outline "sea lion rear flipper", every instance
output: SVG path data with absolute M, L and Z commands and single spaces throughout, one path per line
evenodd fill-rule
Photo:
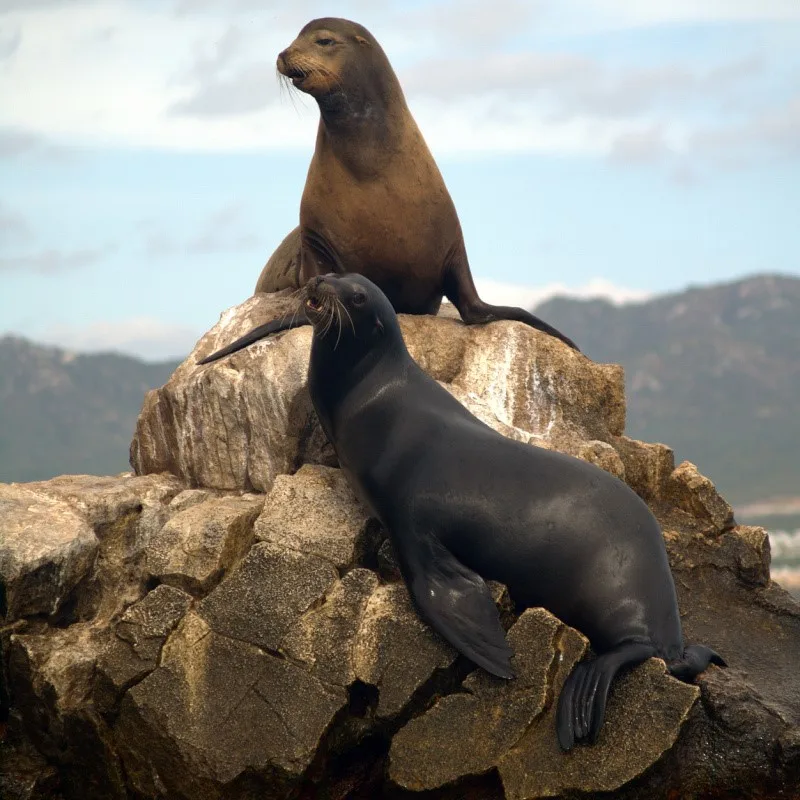
M 420 540 L 415 541 L 416 558 L 408 566 L 407 585 L 420 615 L 450 644 L 476 664 L 497 677 L 509 679 L 515 677 L 509 660 L 513 653 L 505 637 L 505 633 L 500 623 L 499 614 L 488 587 L 482 578 L 459 561 L 431 535 L 430 550 L 426 553 L 419 551 Z
M 587 739 L 594 744 L 603 723 L 609 689 L 614 677 L 622 667 L 634 666 L 657 654 L 655 646 L 646 642 L 632 642 L 628 641 L 614 649 L 587 661 L 579 662 L 566 680 L 559 697 L 556 719 L 558 737 L 561 749 L 568 752 L 577 741 Z
M 685 682 L 691 682 L 697 675 L 702 673 L 711 663 L 725 668 L 727 664 L 723 658 L 713 650 L 703 645 L 691 645 L 685 648 L 683 655 L 680 659 L 668 663 L 669 672 L 674 677 Z
M 258 326 L 243 336 L 228 345 L 198 361 L 198 366 L 210 363 L 241 349 L 271 334 L 310 324 L 305 317 L 293 317 L 289 320 L 284 317 Z
M 481 300 L 476 289 L 467 260 L 463 242 L 460 242 L 458 247 L 451 253 L 444 283 L 444 293 L 457 309 L 466 325 L 486 323 L 501 320 L 512 320 L 521 322 L 560 340 L 576 351 L 581 351 L 572 340 L 557 329 L 526 310 L 517 307 L 495 306 Z

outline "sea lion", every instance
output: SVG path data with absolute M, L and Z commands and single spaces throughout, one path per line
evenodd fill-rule
M 566 681 L 557 706 L 557 733 L 562 749 L 569 750 L 577 740 L 595 740 L 602 725 L 610 682 L 621 668 L 634 666 L 653 656 L 662 658 L 673 676 L 688 682 L 712 663 L 724 665 L 722 658 L 706 646 L 684 646 L 677 599 L 661 529 L 645 503 L 623 482 L 597 466 L 571 456 L 507 439 L 480 421 L 416 364 L 407 351 L 392 304 L 377 286 L 360 274 L 312 278 L 305 291 L 305 310 L 314 330 L 308 377 L 310 395 L 322 425 L 353 488 L 389 532 L 406 584 L 419 613 L 438 633 L 477 665 L 502 678 L 512 678 L 511 652 L 485 580 L 505 583 L 518 608 L 542 606 L 588 637 L 597 656 L 578 665 Z
M 290 46 L 278 55 L 277 69 L 300 90 L 313 96 L 319 106 L 320 116 L 317 139 L 300 206 L 300 227 L 289 233 L 263 269 L 255 292 L 300 287 L 317 274 L 355 272 L 367 276 L 383 290 L 398 313 L 436 314 L 444 295 L 455 305 L 466 325 L 502 319 L 517 320 L 558 338 L 577 350 L 571 339 L 524 309 L 486 304 L 480 299 L 472 279 L 459 218 L 440 172 L 407 105 L 402 88 L 381 46 L 364 26 L 343 19 L 327 18 L 310 21 Z M 220 358 L 276 331 L 308 323 L 304 318 L 268 322 L 209 357 L 203 363 Z

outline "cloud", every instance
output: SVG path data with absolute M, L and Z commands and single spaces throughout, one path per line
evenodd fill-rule
M 44 140 L 40 135 L 29 131 L 25 131 L 7 127 L 0 127 L 0 158 L 15 156 L 37 150 L 44 146 Z
M 401 77 L 410 105 L 435 154 L 518 151 L 612 156 L 616 162 L 646 163 L 646 132 L 657 130 L 669 149 L 680 152 L 695 132 L 711 130 L 716 119 L 721 130 L 779 101 L 772 53 L 754 36 L 751 56 L 703 65 L 697 52 L 664 63 L 631 49 L 601 56 L 607 50 L 583 46 L 581 38 L 619 29 L 690 23 L 800 19 L 800 3 L 763 0 L 718 0 L 633 3 L 628 0 L 463 0 L 441 0 L 413 6 L 394 0 L 382 3 L 354 0 L 338 3 L 334 12 L 363 21 L 378 36 Z M 9 130 L 83 146 L 149 147 L 194 151 L 311 149 L 318 117 L 314 103 L 298 92 L 282 99 L 273 61 L 309 18 L 330 12 L 321 0 L 269 5 L 260 0 L 179 0 L 171 5 L 124 0 L 7 2 L 0 8 L 14 10 L 11 20 L 23 34 L 22 44 L 0 74 L 0 96 L 14 98 L 0 109 L 0 122 Z M 767 141 L 783 148 L 780 127 Z M 32 150 L 18 134 L 16 152 Z M 644 150 L 632 155 L 637 142 Z
M 231 203 L 219 209 L 197 225 L 199 232 L 186 239 L 180 239 L 160 229 L 153 229 L 153 223 L 147 219 L 139 226 L 147 232 L 144 245 L 146 254 L 152 257 L 160 257 L 178 254 L 193 255 L 205 255 L 243 251 L 258 245 L 260 240 L 255 234 L 237 228 L 242 222 L 245 207 L 237 203 Z
M 72 251 L 61 251 L 53 249 L 46 249 L 36 253 L 17 256 L 6 256 L 0 257 L 0 273 L 12 271 L 25 271 L 43 274 L 47 274 L 75 270 L 97 263 L 108 256 L 115 249 L 110 246 L 94 249 L 83 249 Z
M 80 352 L 120 352 L 150 361 L 184 358 L 193 348 L 200 335 L 196 330 L 149 317 L 136 317 L 117 321 L 102 321 L 83 326 L 57 325 L 46 330 L 35 338 L 44 343 Z
M 676 63 L 652 67 L 610 66 L 597 59 L 564 52 L 497 52 L 478 59 L 473 57 L 437 58 L 421 62 L 401 73 L 402 84 L 407 92 L 421 97 L 430 96 L 449 102 L 484 95 L 493 95 L 512 100 L 518 98 L 546 100 L 546 109 L 560 118 L 592 116 L 603 118 L 628 116 L 670 103 L 685 107 L 695 103 L 720 102 L 722 93 L 735 89 L 764 70 L 764 60 L 757 56 L 735 59 L 703 69 Z
M 784 155 L 800 154 L 800 93 L 789 100 L 782 106 L 751 118 L 744 123 L 723 128 L 718 126 L 702 129 L 695 133 L 690 141 L 692 147 L 711 156 L 724 157 L 732 153 L 752 150 L 752 148 L 767 147 Z
M 274 61 L 248 64 L 224 79 L 214 77 L 202 85 L 189 97 L 172 104 L 169 109 L 169 113 L 190 115 L 198 117 L 213 116 L 231 116 L 250 113 L 262 110 L 268 106 L 274 95 L 274 85 L 276 81 L 276 70 Z
M 496 305 L 510 305 L 527 308 L 534 308 L 545 301 L 557 296 L 564 296 L 579 299 L 604 299 L 616 305 L 641 302 L 651 297 L 652 293 L 643 290 L 618 286 L 605 279 L 595 277 L 582 286 L 570 287 L 558 281 L 539 286 L 524 286 L 484 279 L 476 278 L 476 285 L 480 296 L 484 301 Z
M 623 133 L 612 142 L 609 154 L 610 161 L 622 164 L 641 164 L 659 161 L 673 152 L 666 140 L 663 129 L 659 126 L 652 126 L 641 130 Z
M 80 0 L 0 0 L 0 14 L 8 13 L 16 11 L 34 11 L 42 9 L 55 8 L 59 7 L 64 8 L 71 6 L 77 5 Z
M 27 221 L 23 216 L 0 201 L 0 246 L 9 242 L 24 242 L 31 240 L 31 228 Z
M 670 0 L 666 2 L 633 2 L 629 0 L 592 0 L 579 5 L 591 6 L 608 17 L 610 22 L 628 26 L 651 26 L 673 23 L 766 21 L 784 21 L 800 19 L 800 8 L 795 0 L 702 0 Z
M 22 31 L 18 27 L 16 30 L 9 32 L 0 31 L 0 61 L 7 60 L 16 53 L 22 41 Z
M 485 49 L 514 37 L 545 11 L 549 0 L 496 0 L 490 3 L 485 0 L 448 0 L 448 2 L 432 3 L 417 9 L 398 8 L 397 12 L 402 15 L 402 24 L 423 33 L 433 30 L 440 32 L 442 40 L 459 45 L 467 44 L 472 48 Z

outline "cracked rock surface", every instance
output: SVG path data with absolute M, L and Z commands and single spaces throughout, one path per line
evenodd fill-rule
M 506 322 L 470 329 L 449 318 L 406 318 L 401 321 L 413 354 L 428 371 L 492 427 L 519 440 L 572 453 L 624 478 L 648 503 L 662 523 L 687 641 L 708 644 L 728 659 L 729 669 L 710 668 L 691 686 L 669 678 L 661 661 L 654 658 L 615 681 L 599 742 L 564 754 L 558 749 L 553 716 L 561 684 L 576 662 L 589 655 L 586 639 L 541 608 L 515 613 L 504 587 L 492 585 L 514 653 L 515 680 L 503 682 L 474 667 L 434 634 L 415 613 L 385 534 L 354 497 L 316 423 L 305 386 L 310 331 L 294 330 L 209 367 L 196 368 L 194 360 L 260 322 L 286 299 L 261 296 L 229 311 L 163 388 L 147 396 L 131 449 L 137 476 L 65 476 L 41 483 L 0 485 L 0 798 L 13 800 L 177 800 L 425 798 L 429 800 L 532 800 L 539 797 L 702 798 L 797 798 L 800 770 L 800 607 L 769 578 L 769 543 L 763 529 L 737 525 L 712 483 L 687 461 L 676 468 L 669 447 L 625 438 L 622 371 L 614 365 L 597 365 L 524 326 Z

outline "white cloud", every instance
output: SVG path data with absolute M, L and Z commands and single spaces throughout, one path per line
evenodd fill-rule
M 652 297 L 652 293 L 644 290 L 618 286 L 603 278 L 593 278 L 582 286 L 571 287 L 559 282 L 554 282 L 539 286 L 525 286 L 478 278 L 474 280 L 480 296 L 484 301 L 496 305 L 511 305 L 531 309 L 545 301 L 557 296 L 564 296 L 577 299 L 604 299 L 616 305 L 641 302 Z
M 578 4 L 591 6 L 621 25 L 630 26 L 640 25 L 645 26 L 670 23 L 757 21 L 779 21 L 800 20 L 800 5 L 794 0 L 701 0 L 670 0 L 659 2 L 655 0 L 591 0 L 591 2 Z
M 37 252 L 11 256 L 0 256 L 0 273 L 12 271 L 24 271 L 42 274 L 49 274 L 80 269 L 97 263 L 114 251 L 114 245 L 106 245 L 99 248 L 86 248 L 70 251 L 57 250 L 52 248 L 41 250 Z
M 28 241 L 31 237 L 31 228 L 26 218 L 6 204 L 0 201 L 0 247 L 9 242 L 23 242 Z
M 38 341 L 78 352 L 120 352 L 151 361 L 184 358 L 193 348 L 200 335 L 196 330 L 147 317 L 140 317 L 114 321 L 103 321 L 84 326 L 57 325 L 32 336 Z
M 195 233 L 189 238 L 181 239 L 163 228 L 160 221 L 143 220 L 138 227 L 144 234 L 144 250 L 147 255 L 157 257 L 179 254 L 194 255 L 204 255 L 242 251 L 259 244 L 259 237 L 242 227 L 244 208 L 240 203 L 229 203 L 197 224 Z
M 0 106 L 0 125 L 17 132 L 10 144 L 21 149 L 24 135 L 89 146 L 108 145 L 204 151 L 312 149 L 318 116 L 314 103 L 298 93 L 282 97 L 273 61 L 308 19 L 323 12 L 322 1 L 266 3 L 253 0 L 177 0 L 171 5 L 119 0 L 30 1 L 0 0 L 7 57 L 0 72 L 0 96 L 14 98 Z M 758 64 L 723 64 L 705 74 L 682 64 L 629 69 L 613 68 L 574 52 L 504 52 L 503 39 L 527 30 L 573 34 L 584 29 L 647 26 L 678 22 L 800 19 L 798 0 L 668 0 L 645 2 L 638 0 L 504 0 L 490 4 L 470 0 L 470 10 L 440 0 L 410 10 L 401 2 L 370 3 L 365 0 L 349 0 L 323 10 L 361 20 L 377 34 L 401 76 L 414 112 L 435 154 L 474 151 L 532 151 L 575 154 L 608 153 L 625 134 L 659 126 L 672 147 L 681 147 L 691 133 L 680 113 L 658 116 L 658 102 L 705 106 L 707 99 L 718 104 L 718 88 L 746 80 Z

